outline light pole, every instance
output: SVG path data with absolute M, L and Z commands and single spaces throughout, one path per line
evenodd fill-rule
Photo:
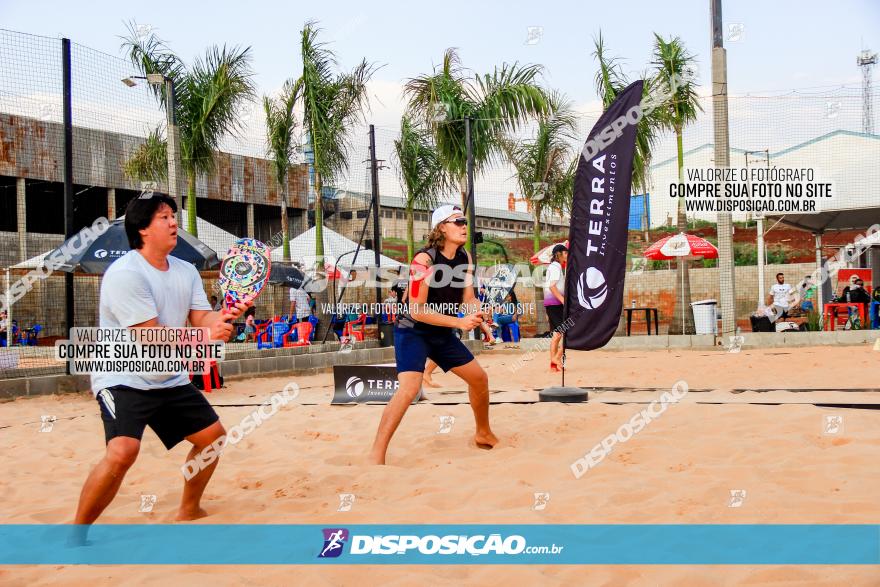
M 183 227 L 183 209 L 180 173 L 182 169 L 179 145 L 179 128 L 176 121 L 176 97 L 173 79 L 162 74 L 148 74 L 144 76 L 131 76 L 122 80 L 126 86 L 133 87 L 138 84 L 134 80 L 146 80 L 149 85 L 156 87 L 164 87 L 165 97 L 167 129 L 168 195 L 175 199 L 177 206 L 178 225 Z
M 722 15 L 722 0 L 710 0 L 712 52 L 711 56 L 713 119 L 714 153 L 716 167 L 729 168 L 729 138 L 727 73 L 726 52 L 723 46 Z M 718 262 L 719 285 L 722 321 L 722 336 L 729 336 L 736 333 L 736 307 L 732 212 L 719 212 L 717 216 Z

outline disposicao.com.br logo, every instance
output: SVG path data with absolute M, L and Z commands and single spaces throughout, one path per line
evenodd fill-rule
M 323 546 L 318 558 L 339 557 L 343 552 L 345 544 L 349 543 L 348 554 L 353 556 L 362 555 L 466 555 L 474 556 L 487 555 L 499 555 L 560 554 L 564 547 L 555 545 L 529 546 L 523 536 L 515 534 L 504 536 L 498 533 L 470 535 L 455 534 L 441 536 L 433 534 L 420 535 L 412 534 L 365 535 L 351 534 L 346 528 L 323 529 Z

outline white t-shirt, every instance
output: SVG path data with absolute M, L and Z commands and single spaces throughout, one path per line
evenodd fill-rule
M 194 266 L 173 256 L 167 257 L 169 266 L 166 271 L 160 271 L 148 263 L 138 251 L 132 250 L 113 262 L 104 274 L 100 286 L 99 327 L 126 328 L 157 317 L 159 325 L 169 327 L 186 327 L 190 310 L 211 310 L 199 273 Z M 121 374 L 109 373 L 92 374 L 91 379 L 93 393 L 115 385 L 123 385 L 142 390 L 170 388 L 187 384 L 189 380 L 188 373 L 184 371 L 176 374 Z
M 310 315 L 310 299 L 307 293 L 302 288 L 290 288 L 289 298 L 291 302 L 295 302 L 296 306 L 295 310 L 297 319 L 301 319 Z
M 777 283 L 770 288 L 770 293 L 773 297 L 773 304 L 781 307 L 786 310 L 788 310 L 790 305 L 790 301 L 789 297 L 793 289 L 791 285 L 786 283 L 781 284 Z
M 554 261 L 549 264 L 545 273 L 544 302 L 544 306 L 553 305 L 562 305 L 550 289 L 551 284 L 555 284 L 560 294 L 564 294 L 564 288 L 565 282 L 564 273 L 561 265 L 558 261 Z

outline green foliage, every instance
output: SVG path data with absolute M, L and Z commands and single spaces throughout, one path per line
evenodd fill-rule
M 821 315 L 816 311 L 811 311 L 807 313 L 807 319 L 805 324 L 808 331 L 822 331 L 822 322 Z
M 507 139 L 501 140 L 501 148 L 514 168 L 518 185 L 523 197 L 531 203 L 534 216 L 534 252 L 540 250 L 540 223 L 546 210 L 555 211 L 560 214 L 570 209 L 573 196 L 574 176 L 577 159 L 573 146 L 575 140 L 576 119 L 570 103 L 559 94 L 555 93 L 549 97 L 550 113 L 538 117 L 538 128 L 534 139 L 521 141 Z
M 236 134 L 241 129 L 240 106 L 255 96 L 252 77 L 250 48 L 240 49 L 214 46 L 206 50 L 205 56 L 196 59 L 189 68 L 153 32 L 145 37 L 139 36 L 134 23 L 129 23 L 129 35 L 123 38 L 123 48 L 135 68 L 143 75 L 160 74 L 173 81 L 175 90 L 175 115 L 180 134 L 181 165 L 188 176 L 188 231 L 197 237 L 195 183 L 196 174 L 212 172 L 215 165 L 214 154 L 225 134 Z M 136 152 L 141 158 L 141 164 L 132 163 L 132 167 L 139 173 L 156 176 L 161 172 L 158 168 L 161 158 L 147 158 Z M 150 86 L 161 104 L 167 108 L 164 87 Z M 149 170 L 142 165 L 146 163 L 157 166 Z
M 650 177 L 649 170 L 652 158 L 652 153 L 664 124 L 663 111 L 661 107 L 646 112 L 638 124 L 633 164 L 632 187 L 637 192 L 647 193 L 650 189 Z M 593 54 L 597 61 L 599 68 L 595 76 L 596 88 L 606 110 L 617 97 L 631 82 L 623 72 L 620 59 L 607 55 L 601 31 L 594 43 L 595 49 Z M 657 88 L 657 83 L 650 75 L 644 74 L 643 99 L 650 97 Z
M 430 131 L 423 127 L 418 127 L 408 116 L 402 116 L 400 136 L 395 142 L 395 155 L 398 161 L 399 179 L 406 201 L 407 231 L 407 240 L 408 254 L 411 258 L 414 253 L 413 210 L 418 209 L 430 210 L 438 205 L 440 195 L 451 185 L 443 167 L 439 152 L 434 148 Z
M 549 97 L 536 81 L 543 68 L 537 65 L 504 64 L 489 74 L 470 76 L 462 66 L 456 50 L 450 47 L 444 54 L 441 66 L 431 73 L 408 79 L 403 92 L 408 102 L 408 115 L 431 130 L 446 173 L 463 187 L 466 173 L 467 149 L 465 138 L 465 119 L 471 117 L 471 133 L 475 174 L 502 157 L 501 142 L 508 133 L 515 132 L 524 123 L 534 117 L 549 112 Z
M 294 83 L 294 91 L 300 98 L 303 111 L 303 127 L 308 133 L 314 156 L 315 190 L 316 256 L 323 256 L 323 213 L 322 193 L 324 185 L 334 185 L 339 177 L 348 169 L 350 134 L 355 124 L 361 120 L 363 111 L 367 104 L 366 84 L 374 72 L 374 67 L 364 59 L 351 72 L 335 73 L 336 61 L 335 54 L 322 42 L 317 41 L 319 30 L 314 21 L 308 21 L 301 34 L 302 76 Z
M 131 156 L 124 162 L 123 171 L 126 176 L 135 181 L 160 181 L 167 178 L 168 165 L 167 158 L 167 145 L 163 136 L 162 127 L 160 126 L 150 132 L 146 138 L 145 142 L 137 146 Z
M 296 119 L 293 111 L 295 103 L 298 97 L 293 82 L 289 80 L 284 84 L 280 98 L 275 99 L 263 96 L 263 105 L 266 117 L 267 139 L 267 152 L 273 161 L 276 177 L 281 191 L 281 195 L 279 203 L 283 237 L 282 246 L 282 256 L 284 261 L 290 261 L 289 228 L 287 214 L 288 199 L 287 194 L 287 177 L 290 164 L 296 148 L 293 135 L 296 127 Z

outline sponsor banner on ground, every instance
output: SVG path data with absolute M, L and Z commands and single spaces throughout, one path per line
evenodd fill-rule
M 331 404 L 354 403 L 387 403 L 396 391 L 399 384 L 395 364 L 384 364 L 382 365 L 342 365 L 334 366 L 334 394 Z M 423 394 L 421 389 L 412 403 L 418 402 Z

